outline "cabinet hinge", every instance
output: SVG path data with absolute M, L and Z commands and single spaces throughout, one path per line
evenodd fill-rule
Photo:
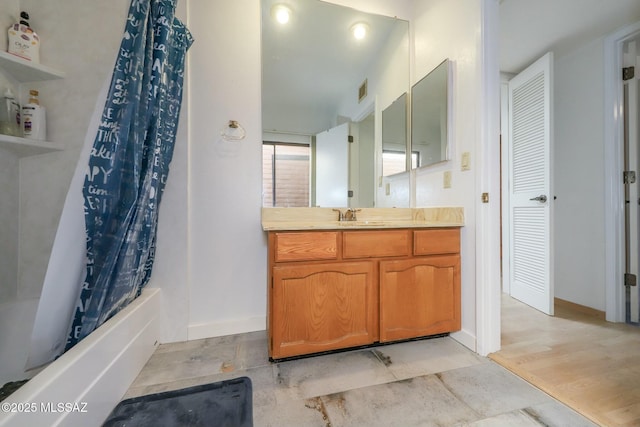
M 624 285 L 625 287 L 630 286 L 636 286 L 637 284 L 637 278 L 635 274 L 627 273 L 625 273 L 624 278 Z
M 349 143 L 353 143 L 354 141 L 354 137 L 352 135 L 348 135 L 348 141 Z
M 489 203 L 489 193 L 485 193 L 487 192 L 483 193 L 482 192 L 481 199 L 482 203 Z
M 633 78 L 635 73 L 634 72 L 635 70 L 633 66 L 629 66 L 631 67 L 624 67 L 622 70 L 622 78 L 624 82 Z
M 624 171 L 623 174 L 623 183 L 626 184 L 632 184 L 636 182 L 636 172 L 634 171 Z

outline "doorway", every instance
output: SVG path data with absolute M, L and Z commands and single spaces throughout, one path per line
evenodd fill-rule
M 632 181 L 630 174 L 625 178 L 624 172 L 637 168 L 638 158 L 637 149 L 638 139 L 637 128 L 638 109 L 637 77 L 623 82 L 622 69 L 632 62 L 637 62 L 638 42 L 640 35 L 640 22 L 623 28 L 606 37 L 604 42 L 605 84 L 605 120 L 604 125 L 605 147 L 605 223 L 606 249 L 605 254 L 606 278 L 606 320 L 616 322 L 637 322 L 637 286 L 625 286 L 631 279 L 627 274 L 638 268 L 638 222 L 637 218 L 638 202 L 636 183 L 625 185 L 623 180 Z M 624 111 L 628 113 L 628 120 L 625 121 Z M 627 226 L 625 218 L 630 222 Z M 629 232 L 629 239 L 625 238 Z
M 637 176 L 640 164 L 639 133 L 640 87 L 636 70 L 638 70 L 640 51 L 640 36 L 624 42 L 623 49 L 622 87 L 623 97 L 623 162 L 624 214 L 624 227 L 625 231 L 624 242 L 624 252 L 625 322 L 634 325 L 640 325 L 640 301 L 637 280 L 639 269 L 640 249 L 638 236 L 640 232 L 640 195 L 638 188 Z
M 507 95 L 503 101 L 504 119 L 503 125 L 509 131 L 502 147 L 503 197 L 503 249 L 505 273 L 503 278 L 508 284 L 508 293 L 514 298 L 549 315 L 554 313 L 553 193 L 553 61 L 553 53 L 547 53 L 508 81 L 506 85 Z

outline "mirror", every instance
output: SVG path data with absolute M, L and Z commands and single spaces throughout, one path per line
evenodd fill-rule
M 406 158 L 407 148 L 407 93 L 404 93 L 382 112 L 382 176 L 388 176 L 403 172 L 407 170 L 407 162 Z
M 382 110 L 409 89 L 409 30 L 407 21 L 368 13 L 318 0 L 262 0 L 262 115 L 263 141 L 270 151 L 263 155 L 263 206 L 314 206 L 367 207 L 378 206 L 378 187 L 382 173 L 382 145 L 381 124 Z M 304 182 L 301 176 L 294 178 L 283 166 L 295 164 L 298 172 L 308 170 L 308 201 L 289 194 L 291 184 Z M 347 125 L 347 140 L 326 143 L 327 136 L 342 135 L 341 125 Z M 352 33 L 361 23 L 367 36 L 357 40 Z M 306 154 L 287 152 L 291 146 L 308 147 Z M 275 19 L 279 16 L 287 23 L 281 24 Z
M 449 88 L 450 62 L 448 58 L 412 87 L 411 99 L 411 146 L 412 156 L 416 157 L 412 163 L 416 167 L 423 167 L 450 159 L 448 140 L 449 130 L 449 100 L 450 92 Z

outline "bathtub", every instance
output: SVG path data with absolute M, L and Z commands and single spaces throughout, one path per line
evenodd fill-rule
M 85 427 L 100 426 L 119 401 L 158 345 L 160 330 L 161 293 L 160 289 L 145 289 L 140 296 L 124 309 L 97 329 L 77 345 L 50 364 L 4 401 L 0 413 L 0 427 L 29 426 L 56 426 Z M 20 328 L 26 331 L 24 340 L 18 331 L 9 331 L 5 338 L 19 340 L 21 349 L 11 349 L 7 355 L 17 359 L 9 363 L 20 373 L 25 360 L 31 327 L 27 327 L 29 322 L 33 323 L 37 301 L 26 301 L 19 306 L 7 308 L 3 307 L 0 313 L 0 327 L 6 327 L 5 319 L 12 321 L 27 320 Z M 0 351 L 4 351 L 6 343 L 0 341 Z

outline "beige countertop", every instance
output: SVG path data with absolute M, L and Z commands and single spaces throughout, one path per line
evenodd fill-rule
M 266 231 L 305 230 L 326 229 L 373 229 L 396 228 L 423 228 L 446 227 L 460 227 L 464 225 L 464 213 L 462 207 L 430 207 L 426 208 L 363 208 L 357 211 L 357 221 L 337 221 L 338 213 L 331 208 L 262 208 L 262 228 Z M 341 208 L 343 212 L 347 209 Z

